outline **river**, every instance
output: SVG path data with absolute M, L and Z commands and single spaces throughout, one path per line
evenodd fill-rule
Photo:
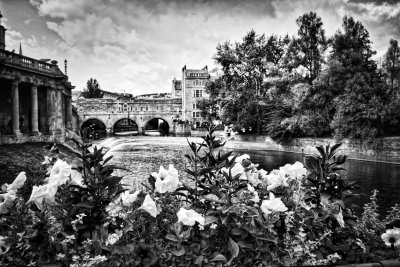
M 110 138 L 103 140 L 100 144 L 110 149 L 108 153 L 114 157 L 111 162 L 129 169 L 129 173 L 121 171 L 119 174 L 124 176 L 123 182 L 134 187 L 141 187 L 141 182 L 148 177 L 153 172 L 158 172 L 160 165 L 167 167 L 170 163 L 175 166 L 182 177 L 186 176 L 184 171 L 186 159 L 183 154 L 190 152 L 185 138 L 163 137 L 147 137 L 140 136 L 136 137 L 132 137 Z M 369 201 L 372 190 L 376 189 L 379 191 L 378 198 L 382 213 L 390 207 L 397 203 L 400 204 L 400 165 L 356 160 L 347 160 L 344 166 L 346 170 L 343 176 L 350 181 L 356 181 L 361 189 L 356 191 L 362 195 L 360 197 L 351 199 L 351 203 L 361 207 Z M 275 151 L 258 151 L 238 150 L 234 153 L 243 154 L 249 154 L 252 162 L 258 163 L 260 168 L 269 171 L 276 169 L 288 163 L 292 164 L 298 161 L 302 162 L 305 155 L 294 153 Z M 190 138 L 190 140 L 199 141 L 199 139 Z

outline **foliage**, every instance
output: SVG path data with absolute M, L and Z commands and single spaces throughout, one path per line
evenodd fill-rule
M 354 195 L 355 183 L 349 183 L 342 178 L 342 166 L 346 159 L 344 155 L 336 156 L 341 144 L 317 148 L 319 154 L 307 157 L 305 162 L 307 169 L 299 162 L 289 164 L 268 173 L 251 162 L 248 155 L 232 155 L 232 151 L 224 154 L 220 149 L 225 144 L 213 135 L 215 127 L 210 127 L 208 135 L 199 143 L 188 141 L 191 153 L 186 155 L 188 179 L 180 181 L 178 171 L 171 165 L 151 174 L 142 191 L 124 187 L 121 183 L 121 178 L 113 175 L 116 166 L 106 164 L 110 160 L 102 149 L 92 148 L 90 144 L 77 142 L 82 150 L 81 159 L 82 165 L 75 169 L 59 159 L 54 163 L 42 185 L 34 186 L 28 203 L 19 195 L 25 184 L 24 175 L 19 176 L 10 186 L 3 187 L 6 193 L 1 196 L 0 211 L 5 214 L 0 219 L 0 263 L 4 266 L 40 266 L 49 262 L 57 262 L 67 266 L 246 266 L 345 264 L 385 259 L 385 255 L 392 257 L 385 245 L 398 246 L 390 237 L 399 235 L 397 228 L 391 229 L 399 220 L 399 207 L 395 206 L 386 217 L 380 220 L 375 192 L 360 219 L 345 204 L 344 199 Z M 41 195 L 37 193 L 41 187 L 46 189 Z
M 325 36 L 325 32 L 322 27 L 323 24 L 320 17 L 317 16 L 315 12 L 309 12 L 299 17 L 296 21 L 299 27 L 298 34 L 299 38 L 295 41 L 298 43 L 298 49 L 302 56 L 299 57 L 299 64 L 305 67 L 308 71 L 307 79 L 311 85 L 313 81 L 321 71 L 321 67 L 324 60 L 323 58 L 325 50 L 327 49 L 327 41 Z
M 240 42 L 226 42 L 217 46 L 214 59 L 220 70 L 219 76 L 206 87 L 211 95 L 210 99 L 202 101 L 199 106 L 204 116 L 216 116 L 216 107 L 220 108 L 221 120 L 226 124 L 233 124 L 238 128 L 255 128 L 258 134 L 265 133 L 280 142 L 288 142 L 293 138 L 310 136 L 316 137 L 357 138 L 368 143 L 379 137 L 397 134 L 400 127 L 400 117 L 396 111 L 400 105 L 399 68 L 399 57 L 397 40 L 391 40 L 383 62 L 383 69 L 378 69 L 373 57 L 376 53 L 372 48 L 369 33 L 362 23 L 349 16 L 344 16 L 342 26 L 333 36 L 326 37 L 321 18 L 313 11 L 299 17 L 296 22 L 299 27 L 297 35 L 293 37 L 257 34 L 253 30 L 247 33 Z
M 394 90 L 395 86 L 399 87 L 400 85 L 400 48 L 397 40 L 391 39 L 389 43 L 389 46 L 387 52 L 386 52 L 384 57 L 383 66 L 387 74 L 388 74 L 391 87 L 392 90 Z
M 87 81 L 87 85 L 83 92 L 81 93 L 83 97 L 88 98 L 103 98 L 103 94 L 104 94 L 101 89 L 99 84 L 96 79 L 91 78 Z

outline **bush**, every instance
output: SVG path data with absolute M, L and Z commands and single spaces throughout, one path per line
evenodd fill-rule
M 11 184 L 2 187 L 0 210 L 4 215 L 0 220 L 0 262 L 2 266 L 41 266 L 46 263 L 57 262 L 64 266 L 232 266 L 309 265 L 354 263 L 378 260 L 396 256 L 386 248 L 400 246 L 400 230 L 393 228 L 393 223 L 399 220 L 399 207 L 395 205 L 386 219 L 379 218 L 375 192 L 360 219 L 344 203 L 343 199 L 352 195 L 356 185 L 343 181 L 341 174 L 345 156 L 335 156 L 341 145 L 318 147 L 319 155 L 307 157 L 305 163 L 306 168 L 299 162 L 289 164 L 268 173 L 252 163 L 247 155 L 238 156 L 218 151 L 225 144 L 213 135 L 214 128 L 210 128 L 202 143 L 188 142 L 192 153 L 186 155 L 189 180 L 179 180 L 178 172 L 171 164 L 167 170 L 161 166 L 159 172 L 152 173 L 144 184 L 145 190 L 139 191 L 121 186 L 121 177 L 112 175 L 117 166 L 107 165 L 110 157 L 106 158 L 102 149 L 91 148 L 90 144 L 76 142 L 82 150 L 81 159 L 82 165 L 74 168 L 59 159 L 51 168 L 49 175 L 42 184 L 31 188 L 32 194 L 27 202 L 20 196 L 29 185 L 22 174 Z

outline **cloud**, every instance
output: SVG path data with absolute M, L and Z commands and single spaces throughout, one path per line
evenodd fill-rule
M 154 92 L 169 92 L 171 81 L 174 77 L 180 78 L 182 65 L 187 65 L 191 68 L 201 68 L 205 65 L 212 65 L 212 60 L 217 44 L 227 41 L 239 41 L 245 33 L 253 29 L 260 34 L 295 35 L 297 31 L 296 18 L 309 11 L 316 11 L 323 21 L 327 34 L 331 35 L 339 29 L 344 15 L 350 15 L 361 21 L 369 31 L 376 50 L 384 51 L 391 37 L 399 37 L 399 4 L 379 1 L 320 0 L 316 1 L 304 0 L 222 0 L 218 1 L 206 0 L 86 0 L 30 0 L 46 26 L 48 31 L 54 34 L 51 40 L 38 36 L 37 40 L 31 39 L 30 44 L 35 54 L 47 52 L 61 60 L 67 57 L 69 64 L 68 73 L 72 82 L 79 89 L 85 86 L 87 80 L 91 77 L 96 78 L 105 90 L 124 91 L 139 94 Z M 24 37 L 15 35 L 13 39 Z M 45 51 L 43 46 L 47 47 L 49 51 Z M 34 48 L 35 42 L 38 47 Z

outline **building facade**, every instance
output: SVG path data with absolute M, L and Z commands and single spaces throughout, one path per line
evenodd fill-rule
M 19 54 L 6 50 L 6 29 L 0 24 L 0 137 L 1 143 L 14 143 L 28 141 L 46 141 L 47 137 L 51 139 L 63 140 L 65 128 L 73 130 L 72 123 L 73 116 L 72 111 L 71 90 L 75 87 L 68 81 L 68 77 L 57 67 L 57 61 L 50 62 L 39 60 L 24 56 L 21 49 Z
M 210 79 L 210 75 L 208 72 L 208 67 L 206 66 L 201 69 L 187 69 L 185 65 L 182 69 L 182 79 L 181 83 L 182 89 L 182 112 L 183 120 L 191 122 L 194 125 L 200 126 L 200 125 L 204 120 L 201 116 L 201 111 L 198 106 L 198 101 L 205 98 L 208 98 L 208 95 L 205 90 L 206 84 Z

